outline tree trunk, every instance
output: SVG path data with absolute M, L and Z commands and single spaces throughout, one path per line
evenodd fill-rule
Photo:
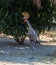
M 41 0 L 34 0 L 34 4 L 39 10 L 41 7 Z

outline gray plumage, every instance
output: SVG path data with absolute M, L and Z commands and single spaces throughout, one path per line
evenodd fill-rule
M 36 32 L 30 24 L 28 20 L 27 21 L 28 29 L 28 33 L 27 34 L 30 40 L 30 41 L 34 42 L 34 45 L 36 41 L 37 42 L 38 41 L 40 45 L 40 43 L 39 34 Z

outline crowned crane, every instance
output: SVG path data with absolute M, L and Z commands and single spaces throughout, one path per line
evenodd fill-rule
M 33 54 L 33 50 L 36 43 L 38 43 L 40 46 L 40 40 L 39 35 L 33 28 L 29 22 L 29 21 L 25 16 L 22 18 L 20 19 L 23 19 L 24 22 L 27 23 L 28 27 L 28 32 L 25 34 L 29 37 L 30 43 L 30 47 Z M 34 57 L 32 55 L 30 59 L 33 59 Z
M 25 17 L 22 18 L 25 23 L 27 23 L 28 27 L 28 32 L 26 34 L 29 38 L 30 40 L 31 46 L 32 52 L 35 45 L 35 43 L 36 43 L 40 44 L 40 40 L 39 35 L 33 28 L 30 24 L 27 18 Z

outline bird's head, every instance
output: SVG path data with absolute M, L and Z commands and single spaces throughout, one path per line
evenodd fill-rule
M 23 17 L 21 19 L 24 21 L 22 22 L 27 22 L 30 16 L 30 14 L 29 13 L 25 11 L 26 12 L 22 12 Z
M 23 22 L 27 22 L 27 18 L 25 17 L 21 17 L 23 18 L 19 18 L 23 20 Z

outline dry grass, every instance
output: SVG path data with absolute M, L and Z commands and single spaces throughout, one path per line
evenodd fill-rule
M 40 34 L 41 41 L 42 40 L 44 39 L 44 40 L 52 42 L 56 42 L 56 31 L 45 31 L 45 32 Z
M 45 32 L 41 34 L 43 35 L 47 35 L 45 36 L 51 37 L 56 36 L 56 31 L 45 31 Z
M 0 37 L 6 38 L 4 37 L 9 38 L 14 38 L 14 36 L 8 35 L 1 33 L 0 32 Z
M 45 33 L 41 33 L 40 35 L 40 39 L 44 41 L 56 42 L 56 31 L 45 31 Z M 14 38 L 14 36 L 8 35 L 2 33 L 1 35 L 0 33 L 0 37 L 13 38 Z

